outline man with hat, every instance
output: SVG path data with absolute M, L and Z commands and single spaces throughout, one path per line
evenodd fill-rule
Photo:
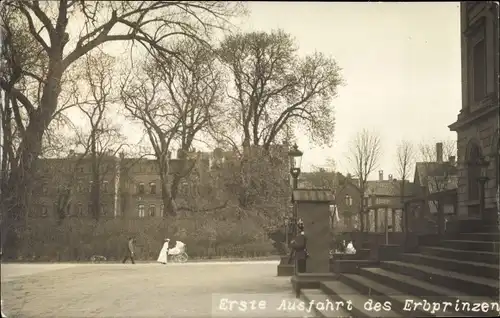
M 308 257 L 307 246 L 307 238 L 304 233 L 304 222 L 300 219 L 297 223 L 298 233 L 295 239 L 291 241 L 291 246 L 293 250 L 295 257 L 295 264 L 298 273 L 306 273 L 306 262 Z

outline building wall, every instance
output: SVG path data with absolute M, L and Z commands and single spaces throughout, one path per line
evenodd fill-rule
M 468 178 L 470 166 L 467 161 L 468 156 L 467 152 L 471 144 L 476 144 L 480 147 L 482 155 L 486 156 L 490 163 L 488 174 L 489 180 L 486 184 L 485 194 L 486 198 L 486 208 L 494 208 L 496 204 L 495 200 L 498 168 L 498 161 L 496 148 L 498 125 L 499 60 L 498 53 L 499 38 L 498 29 L 498 5 L 491 2 L 482 1 L 478 2 L 469 1 L 461 3 L 461 28 L 462 36 L 461 40 L 462 64 L 462 108 L 455 123 L 450 125 L 450 129 L 457 132 L 458 164 L 458 214 L 462 216 L 471 215 L 473 207 L 477 210 L 477 202 L 470 202 L 468 195 L 469 178 Z M 474 81 L 473 72 L 474 68 L 473 45 L 484 36 L 486 47 L 486 96 L 478 101 L 473 95 Z
M 161 217 L 163 213 L 163 204 L 161 186 L 161 181 L 156 161 L 151 159 L 130 158 L 109 156 L 104 158 L 102 162 L 105 168 L 102 172 L 101 199 L 104 216 L 133 218 L 142 217 Z M 72 216 L 88 216 L 89 210 L 92 166 L 89 158 L 85 158 L 80 161 L 78 155 L 69 158 L 43 159 L 38 160 L 37 175 L 35 186 L 35 193 L 32 204 L 33 208 L 29 216 L 35 217 L 48 216 L 56 216 L 54 205 L 62 193 L 57 191 L 60 185 L 69 186 L 71 190 L 71 200 L 67 215 Z M 215 162 L 213 153 L 189 152 L 187 156 L 187 163 L 184 169 L 193 169 L 181 181 L 176 202 L 178 206 L 188 206 L 196 195 L 193 191 L 198 191 L 199 185 L 217 186 L 211 175 L 211 165 Z M 285 182 L 289 179 L 287 154 L 288 146 L 285 144 L 272 147 L 271 152 L 273 159 L 280 171 L 277 175 Z M 170 175 L 182 170 L 182 163 L 180 159 L 170 159 Z M 287 207 L 290 196 L 288 191 L 284 196 L 283 204 Z M 233 160 L 233 154 L 223 153 L 223 160 Z M 167 179 L 169 188 L 173 179 L 172 175 Z M 48 215 L 42 215 L 45 209 Z M 151 191 L 153 185 L 156 191 Z
M 68 158 L 48 159 L 40 159 L 37 163 L 35 188 L 34 188 L 32 208 L 30 212 L 30 216 L 39 217 L 44 216 L 44 209 L 47 214 L 46 216 L 55 216 L 57 202 L 64 197 L 66 188 L 70 190 L 70 196 L 68 208 L 66 212 L 68 216 L 85 216 L 89 214 L 90 192 L 91 181 L 92 177 L 91 172 L 91 163 L 89 159 L 80 159 L 76 156 Z M 102 172 L 101 179 L 101 214 L 104 216 L 113 216 L 115 207 L 114 193 L 115 195 L 116 161 L 115 157 L 106 157 L 102 159 L 101 168 Z

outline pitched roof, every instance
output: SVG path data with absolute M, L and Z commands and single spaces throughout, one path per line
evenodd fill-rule
M 438 177 L 457 176 L 458 172 L 457 167 L 453 165 L 448 162 L 417 162 L 415 168 L 415 175 L 418 176 L 419 184 L 421 186 L 427 186 L 428 178 L 431 177 Z
M 307 189 L 302 189 L 298 190 L 294 190 L 292 196 L 294 201 L 309 202 L 331 202 L 335 200 L 334 193 L 333 195 L 332 191 L 327 190 Z

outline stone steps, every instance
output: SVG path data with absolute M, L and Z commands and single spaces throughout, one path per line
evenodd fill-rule
M 435 256 L 463 261 L 474 260 L 475 262 L 479 262 L 491 264 L 499 264 L 500 258 L 498 253 L 482 251 L 466 250 L 459 248 L 457 249 L 447 248 L 439 246 L 420 246 L 420 252 L 425 255 Z
M 397 261 L 387 261 L 382 263 L 381 261 L 380 268 L 396 273 L 409 276 L 417 279 L 442 286 L 446 286 L 456 290 L 461 291 L 475 295 L 482 296 L 495 295 L 498 291 L 498 280 L 468 275 L 456 272 L 438 269 L 430 266 L 420 265 Z
M 499 277 L 500 266 L 497 264 L 492 264 L 468 261 L 463 261 L 447 258 L 422 254 L 414 254 L 406 253 L 401 255 L 401 260 L 408 263 L 425 265 L 428 266 L 432 266 L 439 269 L 455 272 L 460 272 L 469 275 L 476 275 L 481 277 L 495 279 Z
M 331 300 L 332 299 L 320 290 L 305 289 L 301 291 L 301 298 L 305 303 L 304 316 L 309 316 L 312 314 L 313 317 L 351 317 L 351 315 L 347 309 Z M 309 312 L 308 306 L 311 306 L 311 312 Z
M 420 317 L 433 317 L 433 313 L 442 316 L 457 316 L 456 313 L 450 313 L 436 310 L 432 313 L 432 308 L 429 312 L 421 309 L 416 309 L 410 305 L 420 302 L 425 302 L 422 298 L 406 294 L 400 291 L 379 283 L 364 276 L 353 274 L 345 274 L 341 276 L 341 280 L 352 286 L 361 293 L 382 302 L 387 300 L 391 302 L 392 308 L 403 316 Z
M 339 271 L 338 280 L 319 283 L 320 290 L 333 301 L 352 301 L 352 309 L 347 312 L 355 317 L 421 317 L 466 316 L 485 317 L 498 315 L 498 311 L 499 279 L 500 268 L 498 248 L 499 234 L 492 231 L 480 230 L 476 232 L 461 233 L 453 237 L 449 237 L 442 241 L 432 240 L 433 246 L 419 246 L 420 253 L 402 253 L 393 258 L 382 258 L 378 263 Z M 369 311 L 364 305 L 370 300 L 391 306 L 387 311 Z
M 471 241 L 492 241 L 496 242 L 500 241 L 500 235 L 497 233 L 486 232 L 484 233 L 462 233 L 457 236 L 462 240 Z
M 462 292 L 442 286 L 438 284 L 433 284 L 407 275 L 403 275 L 379 268 L 365 268 L 360 271 L 360 276 L 368 278 L 378 283 L 382 284 L 399 291 L 404 295 L 418 296 L 419 298 L 423 298 L 430 302 L 439 302 L 437 303 L 449 302 L 455 304 L 458 300 L 463 302 L 478 303 L 495 301 L 494 299 L 487 297 L 472 296 L 468 293 Z M 477 313 L 473 312 L 465 312 L 464 315 L 477 316 L 490 316 L 487 314 Z M 457 312 L 451 309 L 446 310 L 452 314 L 456 314 Z M 440 312 L 434 316 L 443 316 L 442 307 Z
M 498 242 L 490 241 L 481 241 L 459 240 L 445 240 L 441 242 L 441 246 L 446 248 L 455 249 L 460 249 L 478 251 L 482 251 L 489 252 L 498 253 Z
M 351 308 L 348 309 L 351 315 L 355 317 L 399 317 L 401 315 L 391 309 L 389 303 L 380 303 L 371 299 L 372 303 L 370 303 L 370 298 L 366 295 L 360 293 L 350 286 L 340 281 L 333 281 L 329 282 L 321 282 L 321 290 L 335 301 L 340 301 L 346 304 L 351 304 Z

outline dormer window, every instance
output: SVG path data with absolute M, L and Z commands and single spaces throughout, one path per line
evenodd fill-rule
M 156 194 L 156 183 L 152 182 L 150 184 L 150 194 L 154 194 L 152 195 Z

